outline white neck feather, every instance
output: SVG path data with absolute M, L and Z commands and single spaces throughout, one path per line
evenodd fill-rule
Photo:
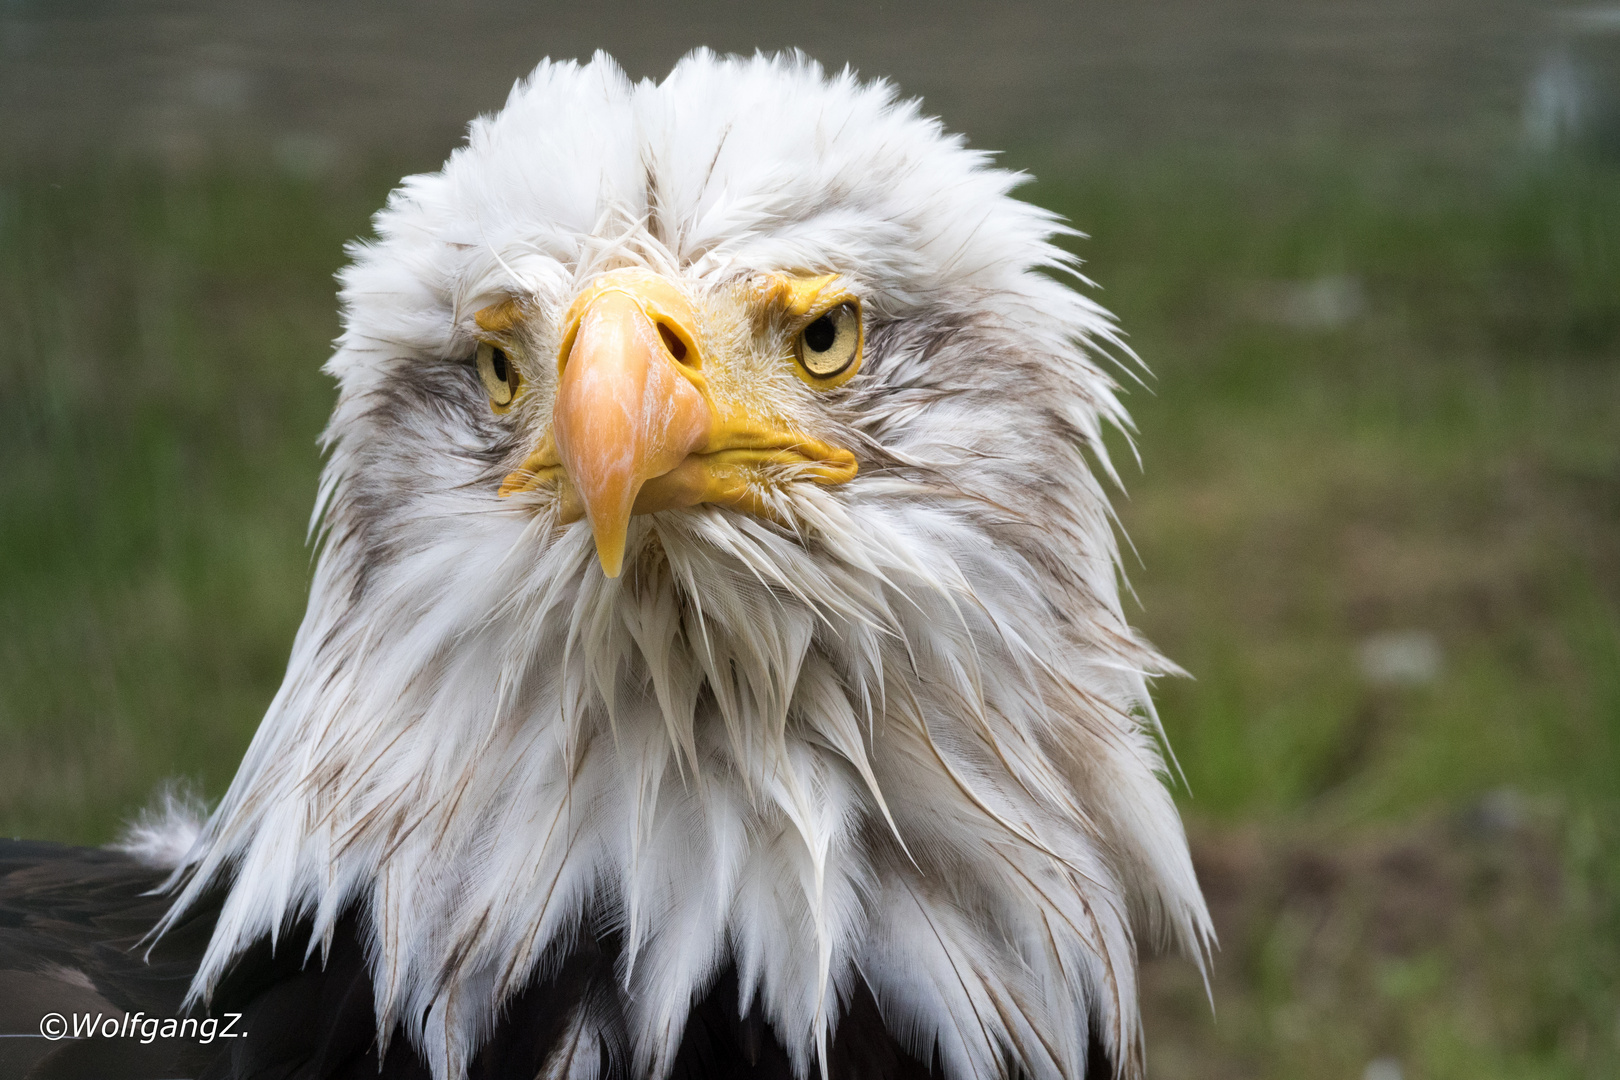
M 599 574 L 584 528 L 557 530 L 513 513 L 491 514 L 373 572 L 358 607 L 350 603 L 358 552 L 327 550 L 286 682 L 198 849 L 184 905 L 210 883 L 235 878 L 193 994 L 205 996 L 241 949 L 299 917 L 312 920 L 319 943 L 352 904 L 371 920 L 379 1030 L 385 1040 L 398 1023 L 428 1055 L 438 1080 L 460 1077 L 502 1005 L 589 925 L 619 928 L 636 1072 L 661 1076 L 679 1042 L 688 1005 L 727 958 L 738 965 L 744 1002 L 756 995 L 802 1075 L 819 1059 L 856 972 L 869 983 L 892 1028 L 925 1050 L 936 1041 L 951 1076 L 998 1077 L 1010 1057 L 1040 1078 L 1081 1076 L 1090 1011 L 1118 1061 L 1137 1058 L 1133 923 L 1200 951 L 1209 927 L 1151 739 L 1132 709 L 1145 706 L 1142 647 L 1110 653 L 1043 619 L 1033 571 L 963 544 L 950 516 L 874 491 L 844 507 L 810 488 L 797 511 L 820 527 L 800 544 L 747 517 L 714 508 L 637 520 L 643 556 L 621 580 Z M 1098 615 L 1128 644 L 1115 599 Z M 1111 599 L 1112 567 L 1096 585 Z

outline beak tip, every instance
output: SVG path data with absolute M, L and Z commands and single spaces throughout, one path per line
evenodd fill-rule
M 626 543 L 626 529 L 622 527 L 616 530 L 599 531 L 593 529 L 596 553 L 604 575 L 609 578 L 619 578 L 623 568 Z

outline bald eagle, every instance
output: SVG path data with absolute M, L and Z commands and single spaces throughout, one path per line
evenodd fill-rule
M 1143 1072 L 1135 978 L 1139 950 L 1177 946 L 1202 964 L 1212 933 L 1165 773 L 1147 680 L 1173 670 L 1123 617 L 1102 431 L 1129 424 L 1101 358 L 1124 353 L 1112 318 L 1080 291 L 1053 215 L 1008 196 L 1019 182 L 882 83 L 827 73 L 800 55 L 723 57 L 697 51 L 660 82 L 631 82 L 610 58 L 541 64 L 435 173 L 405 178 L 340 276 L 343 331 L 327 369 L 339 386 L 315 514 L 321 544 L 310 599 L 283 681 L 223 801 L 188 833 L 179 818 L 119 852 L 13 842 L 0 850 L 0 1012 L 17 1038 L 0 1047 L 21 1074 L 44 1076 L 712 1078 L 1067 1078 Z

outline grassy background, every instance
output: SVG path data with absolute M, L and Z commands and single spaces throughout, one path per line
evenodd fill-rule
M 1408 1078 L 1620 1076 L 1620 185 L 1609 168 L 1570 160 L 1444 168 L 1366 154 L 1295 154 L 1269 161 L 1190 157 L 1051 168 L 1029 193 L 1095 237 L 1077 245 L 1156 379 L 1130 393 L 1145 469 L 1127 468 L 1121 515 L 1142 560 L 1129 566 L 1145 630 L 1195 677 L 1160 686 L 1165 723 L 1190 783 L 1181 800 L 1222 936 L 1213 1019 L 1188 966 L 1159 960 L 1145 970 L 1151 1067 L 1159 1077 L 1362 1077 L 1370 1062 L 1398 1063 Z M 105 164 L 0 177 L 0 776 L 0 833 L 104 842 L 166 776 L 189 776 L 217 798 L 277 684 L 303 604 L 309 569 L 303 534 L 319 462 L 315 442 L 333 393 L 317 369 L 336 330 L 331 275 L 397 169 L 312 182 L 240 165 L 180 174 Z M 1370 636 L 1416 632 L 1439 647 L 1438 671 L 1408 686 L 1370 682 L 1356 660 Z

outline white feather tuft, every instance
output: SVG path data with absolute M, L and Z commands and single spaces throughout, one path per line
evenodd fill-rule
M 149 806 L 140 811 L 135 819 L 127 824 L 119 837 L 110 847 L 127 854 L 148 867 L 171 871 L 183 865 L 201 833 L 209 812 L 209 807 L 193 787 L 183 781 L 170 781 L 161 786 Z

